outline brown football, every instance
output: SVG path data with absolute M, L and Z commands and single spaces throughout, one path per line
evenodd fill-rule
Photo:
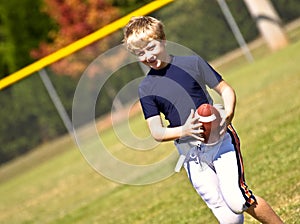
M 220 133 L 221 129 L 220 124 L 222 120 L 221 116 L 218 110 L 213 106 L 209 104 L 201 104 L 197 109 L 197 114 L 199 118 L 199 122 L 201 122 L 203 126 L 204 134 L 203 132 L 204 140 L 205 138 L 204 143 L 209 144 L 213 144 L 217 142 L 220 138 Z

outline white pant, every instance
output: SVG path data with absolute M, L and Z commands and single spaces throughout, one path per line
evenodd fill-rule
M 243 166 L 241 156 L 239 151 L 233 143 L 232 136 L 227 132 L 223 140 L 219 144 L 212 146 L 201 145 L 192 147 L 188 152 L 184 163 L 184 167 L 193 186 L 197 192 L 211 210 L 220 223 L 229 224 L 242 224 L 244 219 L 243 211 L 255 201 L 255 198 L 251 191 L 247 189 L 247 186 L 244 181 Z

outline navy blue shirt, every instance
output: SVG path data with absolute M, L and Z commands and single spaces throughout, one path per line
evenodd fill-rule
M 162 113 L 169 122 L 171 127 L 179 126 L 184 124 L 192 109 L 198 108 L 201 104 L 206 103 L 212 104 L 212 99 L 208 93 L 206 87 L 212 88 L 216 86 L 222 79 L 221 75 L 216 72 L 208 63 L 198 56 L 174 56 L 170 64 L 159 70 L 151 69 L 147 75 L 142 81 L 139 86 L 139 96 L 145 119 L 154 116 L 159 115 Z

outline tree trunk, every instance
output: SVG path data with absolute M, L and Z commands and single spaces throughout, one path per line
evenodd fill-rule
M 288 39 L 282 25 L 280 18 L 274 8 L 272 4 L 269 0 L 244 0 L 245 3 L 250 13 L 255 20 L 258 28 L 261 34 L 265 40 L 271 50 L 275 51 L 284 47 L 288 45 Z

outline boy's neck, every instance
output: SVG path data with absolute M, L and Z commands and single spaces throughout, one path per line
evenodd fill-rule
M 164 68 L 169 64 L 170 64 L 173 58 L 173 56 L 168 54 L 166 57 L 166 59 L 163 63 L 162 67 L 160 69 Z

